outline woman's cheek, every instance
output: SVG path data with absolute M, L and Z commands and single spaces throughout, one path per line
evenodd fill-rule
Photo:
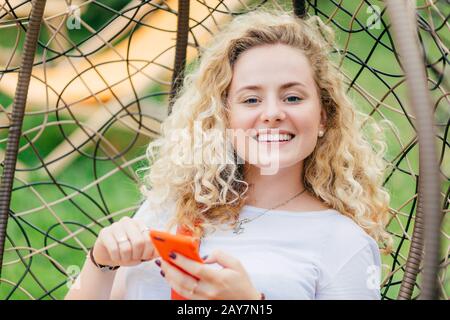
M 299 144 L 299 153 L 303 159 L 307 157 L 313 152 L 315 148 L 317 143 L 317 139 L 316 135 L 314 131 L 314 127 L 311 127 L 306 131 L 300 134 L 299 139 L 298 146 Z
M 240 129 L 238 128 L 244 129 L 248 129 L 252 128 L 257 121 L 258 118 L 258 114 L 253 111 L 255 110 L 247 110 L 243 108 L 236 107 L 232 112 L 231 119 L 231 127 L 233 128 Z

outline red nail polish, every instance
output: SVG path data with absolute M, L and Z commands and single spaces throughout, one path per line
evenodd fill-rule
M 170 252 L 169 257 L 173 259 L 177 258 L 176 257 L 176 254 L 174 252 Z
M 161 270 L 160 273 L 164 278 L 165 276 L 165 275 L 164 271 Z
M 157 260 L 155 260 L 155 264 L 159 267 L 161 267 L 161 261 Z

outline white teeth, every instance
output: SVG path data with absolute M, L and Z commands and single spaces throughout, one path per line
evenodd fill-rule
M 258 141 L 261 142 L 265 142 L 269 141 L 271 142 L 288 141 L 292 139 L 293 137 L 293 135 L 289 134 L 260 134 L 257 138 Z

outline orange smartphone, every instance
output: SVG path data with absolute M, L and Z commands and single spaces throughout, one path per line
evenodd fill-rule
M 184 270 L 171 262 L 169 259 L 169 255 L 172 251 L 183 255 L 198 262 L 204 263 L 199 254 L 199 246 L 200 242 L 198 238 L 195 238 L 190 236 L 177 234 L 175 235 L 168 232 L 161 231 L 155 230 L 150 230 L 150 237 L 152 242 L 160 257 L 169 263 L 187 274 L 190 274 Z M 188 299 L 179 294 L 175 290 L 171 289 L 171 296 L 172 300 L 186 300 Z M 198 279 L 197 277 L 193 276 L 194 278 Z
M 170 252 L 179 253 L 197 262 L 204 263 L 199 254 L 199 239 L 190 236 L 177 234 L 172 234 L 168 232 L 156 230 L 150 230 L 150 237 L 153 244 L 158 253 L 161 258 L 175 266 L 181 270 L 187 272 L 170 262 L 169 257 Z

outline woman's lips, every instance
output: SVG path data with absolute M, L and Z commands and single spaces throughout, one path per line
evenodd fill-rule
M 290 139 L 291 140 L 279 141 L 258 141 L 256 137 L 252 138 L 253 139 L 258 143 L 269 145 L 283 145 L 287 144 L 295 139 L 297 137 L 295 134 L 295 136 Z

